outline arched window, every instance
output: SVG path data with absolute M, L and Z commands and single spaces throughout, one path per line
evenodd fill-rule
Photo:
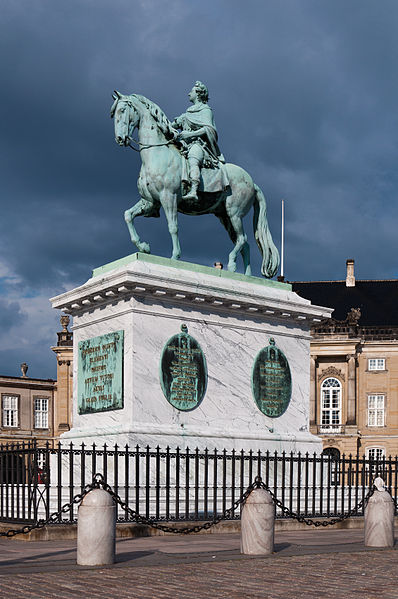
M 321 426 L 326 428 L 334 429 L 340 427 L 341 423 L 341 405 L 342 387 L 340 381 L 333 377 L 329 377 L 322 382 L 321 389 Z
M 331 456 L 331 460 L 338 461 L 340 460 L 340 452 L 337 448 L 331 447 L 327 447 L 322 451 L 322 455 L 327 456 Z
M 322 451 L 322 455 L 327 457 L 328 459 L 326 467 L 329 467 L 328 476 L 329 480 L 331 484 L 339 484 L 340 478 L 340 452 L 338 448 L 332 447 L 327 447 Z

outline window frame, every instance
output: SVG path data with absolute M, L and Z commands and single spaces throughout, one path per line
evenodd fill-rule
M 1 426 L 3 429 L 7 429 L 11 430 L 20 429 L 20 394 L 14 393 L 1 393 Z M 5 416 L 4 399 L 9 397 L 16 398 L 16 425 L 10 425 L 5 423 Z
M 50 414 L 50 396 L 37 395 L 33 397 L 33 429 L 36 430 L 49 430 Z M 41 401 L 45 400 L 47 403 L 47 425 L 45 426 L 37 426 L 36 423 L 36 415 L 37 411 L 39 414 L 46 413 L 41 410 L 36 411 L 36 401 L 39 401 L 37 400 Z
M 385 426 L 386 418 L 386 394 L 381 394 L 373 393 L 367 395 L 367 426 L 373 428 L 380 428 Z M 378 424 L 378 415 L 380 412 L 382 415 L 382 424 Z M 378 401 L 381 397 L 383 401 L 382 407 L 378 407 Z M 370 408 L 370 401 L 374 399 L 375 401 L 375 406 Z M 371 413 L 374 417 L 374 424 L 371 423 Z
M 337 447 L 331 446 L 323 448 L 321 455 L 326 459 L 325 468 L 327 468 L 327 466 L 330 462 L 330 467 L 329 476 L 330 484 L 334 485 L 338 485 L 340 481 L 340 465 L 341 455 L 340 451 Z
M 341 427 L 342 423 L 342 397 L 343 387 L 341 381 L 337 377 L 333 376 L 331 377 L 327 377 L 321 382 L 320 389 L 320 427 L 325 428 L 329 427 L 331 429 Z M 325 401 L 324 392 L 327 389 L 338 389 L 338 408 L 332 406 L 333 400 L 332 393 L 329 394 L 329 408 L 324 408 L 324 399 Z M 325 383 L 332 380 L 336 381 L 339 385 L 324 387 Z M 329 423 L 323 423 L 323 417 L 324 413 L 329 413 Z M 333 412 L 338 412 L 338 422 L 333 422 Z
M 365 455 L 366 459 L 373 462 L 377 462 L 384 459 L 386 456 L 386 452 L 385 447 L 381 446 L 370 446 L 365 448 Z M 370 452 L 372 451 L 376 451 L 378 450 L 382 452 L 381 456 L 376 458 L 374 457 L 370 457 Z
M 386 359 L 384 358 L 368 358 L 368 371 L 372 372 L 379 371 L 385 371 L 386 369 Z M 381 367 L 380 368 L 378 364 L 379 362 L 383 362 L 383 366 Z M 375 362 L 375 367 L 371 367 L 371 362 Z

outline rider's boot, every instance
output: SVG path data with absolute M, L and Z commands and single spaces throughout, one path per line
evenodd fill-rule
M 194 200 L 198 201 L 198 189 L 200 181 L 195 179 L 196 180 L 191 180 L 191 187 L 189 192 L 183 196 L 183 199 Z
M 200 167 L 198 157 L 189 155 L 188 157 L 190 178 L 191 180 L 191 189 L 187 194 L 182 197 L 185 199 L 198 201 L 198 190 L 200 179 Z

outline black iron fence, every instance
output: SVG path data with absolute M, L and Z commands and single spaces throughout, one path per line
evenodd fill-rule
M 0 446 L 0 521 L 26 523 L 48 518 L 49 514 L 58 511 L 88 484 L 96 473 L 100 473 L 127 507 L 124 511 L 119 507 L 118 521 L 129 521 L 128 507 L 147 518 L 154 518 L 159 521 L 206 520 L 213 518 L 233 505 L 256 476 L 261 476 L 265 484 L 280 502 L 290 510 L 307 517 L 336 517 L 354 510 L 354 515 L 363 516 L 362 508 L 354 509 L 364 499 L 376 475 L 382 477 L 395 500 L 397 500 L 397 483 L 398 457 L 383 458 L 376 461 L 363 457 L 343 456 L 337 460 L 332 456 L 258 452 L 176 449 L 113 447 L 59 445 L 54 448 L 48 444 L 42 448 L 32 443 Z M 68 513 L 60 516 L 59 522 L 74 522 L 77 517 L 77 504 Z M 240 507 L 231 511 L 231 519 L 239 519 Z M 279 506 L 276 515 L 280 518 L 285 517 Z

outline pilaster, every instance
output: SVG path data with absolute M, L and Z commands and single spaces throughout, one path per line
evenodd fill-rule
M 347 387 L 347 414 L 346 425 L 356 425 L 356 355 L 348 354 L 346 357 L 348 366 Z

